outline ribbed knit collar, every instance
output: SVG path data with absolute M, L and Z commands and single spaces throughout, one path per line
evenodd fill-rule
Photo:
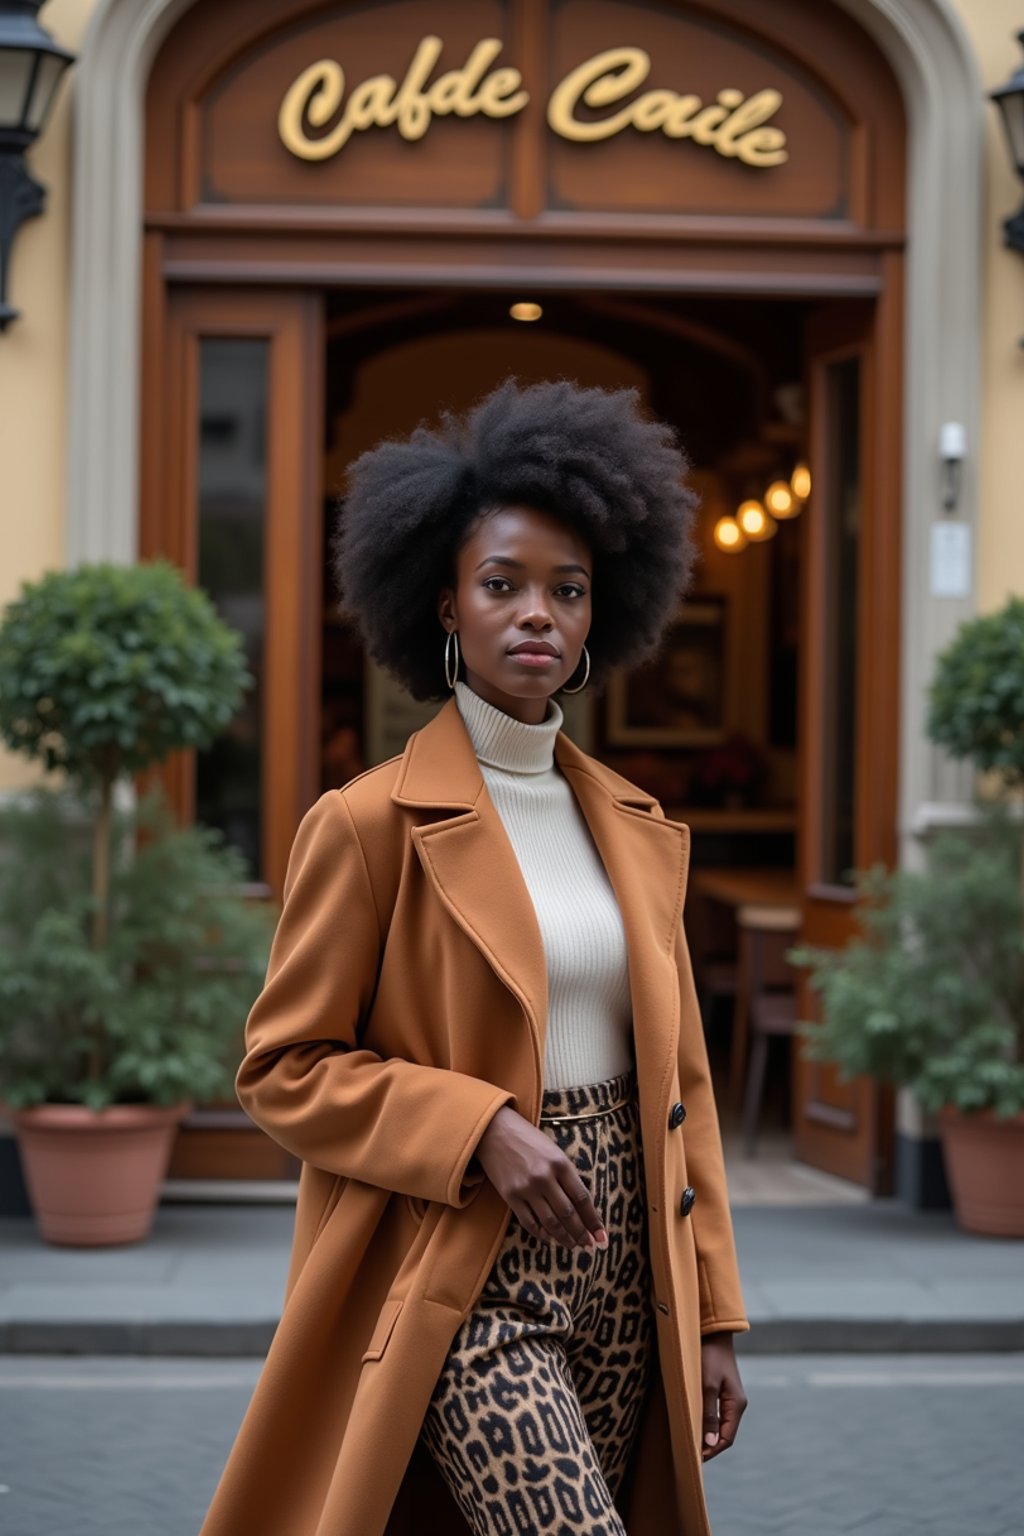
M 485 700 L 461 680 L 456 679 L 455 698 L 480 763 L 510 772 L 539 773 L 553 768 L 555 738 L 563 723 L 563 710 L 554 698 L 549 699 L 547 717 L 539 724 L 523 723 Z

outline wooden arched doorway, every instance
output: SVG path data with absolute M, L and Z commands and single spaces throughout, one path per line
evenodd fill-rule
M 141 555 L 168 552 L 246 629 L 260 682 L 230 761 L 176 759 L 167 780 L 181 812 L 220 821 L 250 853 L 255 878 L 277 895 L 295 824 L 323 785 L 323 562 L 325 467 L 336 370 L 353 372 L 367 311 L 376 309 L 378 354 L 411 331 L 452 337 L 475 304 L 496 314 L 522 293 L 561 317 L 545 339 L 568 356 L 584 330 L 597 372 L 644 374 L 653 405 L 684 366 L 707 369 L 701 394 L 750 433 L 779 422 L 780 348 L 794 349 L 807 395 L 801 449 L 812 456 L 817 517 L 804 523 L 794 861 L 808 940 L 841 944 L 853 926 L 847 865 L 895 858 L 899 653 L 899 403 L 901 395 L 904 122 L 897 85 L 877 49 L 838 7 L 782 0 L 753 19 L 741 0 L 667 7 L 580 0 L 430 7 L 408 0 L 365 6 L 199 0 L 169 33 L 153 69 L 147 101 Z M 891 1174 L 892 1105 L 875 1084 L 839 1085 L 830 1070 L 795 1061 L 794 1118 L 801 1157 L 883 1191 Z M 362 102 L 365 126 L 345 125 L 350 101 Z M 430 391 L 410 392 L 408 410 L 434 404 Z

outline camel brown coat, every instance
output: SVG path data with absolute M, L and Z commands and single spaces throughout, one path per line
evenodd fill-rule
M 509 1221 L 509 1207 L 471 1159 L 491 1116 L 506 1103 L 537 1124 L 541 1107 L 547 983 L 541 936 L 527 888 L 453 697 L 396 757 L 319 798 L 302 820 L 293 847 L 264 989 L 250 1012 L 236 1093 L 253 1120 L 303 1161 L 283 1315 L 200 1536 L 466 1536 L 467 1527 L 418 1437 L 428 1401 L 458 1326 L 481 1291 Z M 651 797 L 558 733 L 554 757 L 579 802 L 617 896 L 626 931 L 647 1191 L 657 1351 L 638 1438 L 618 1501 L 629 1536 L 708 1536 L 700 1451 L 702 1427 L 701 1334 L 746 1329 L 715 1104 L 682 921 L 690 842 L 688 827 L 669 821 Z M 688 1184 L 697 1192 L 690 1214 L 682 1215 L 679 1200 Z M 685 1104 L 685 1124 L 668 1128 L 674 1102 Z

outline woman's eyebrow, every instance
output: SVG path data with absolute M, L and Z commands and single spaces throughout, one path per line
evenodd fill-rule
M 484 565 L 490 562 L 505 565 L 517 569 L 525 569 L 524 563 L 507 556 L 492 555 L 487 557 L 479 563 L 475 570 L 479 570 Z M 552 571 L 559 573 L 579 572 L 589 577 L 589 573 L 585 567 L 579 564 L 570 563 L 553 566 Z

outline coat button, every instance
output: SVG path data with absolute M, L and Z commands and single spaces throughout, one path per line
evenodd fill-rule
M 680 1207 L 682 1216 L 688 1216 L 696 1199 L 696 1192 L 693 1187 L 687 1186 L 684 1190 L 681 1198 Z
M 672 1107 L 669 1117 L 668 1124 L 670 1129 L 675 1129 L 679 1127 L 686 1117 L 686 1110 L 684 1105 L 680 1102 L 676 1102 Z

